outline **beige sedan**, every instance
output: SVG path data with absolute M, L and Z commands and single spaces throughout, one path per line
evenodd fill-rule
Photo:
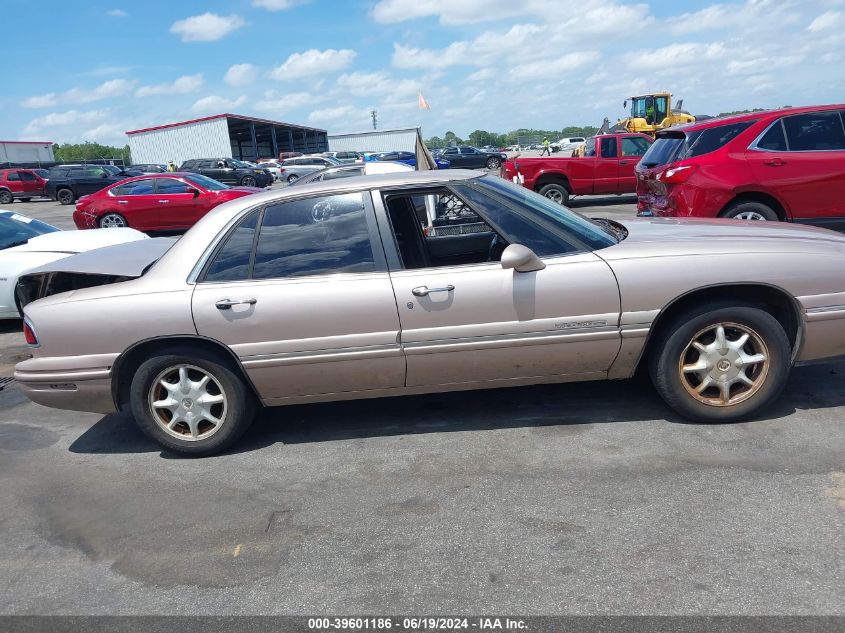
M 144 248 L 116 247 L 69 258 L 24 276 L 18 288 L 33 358 L 18 364 L 15 376 L 31 400 L 52 407 L 98 412 L 131 411 L 143 431 L 167 449 L 189 455 L 209 454 L 229 447 L 249 426 L 257 407 L 545 383 L 628 378 L 642 365 L 648 368 L 658 393 L 681 415 L 701 422 L 727 422 L 754 416 L 780 393 L 794 364 L 845 355 L 845 236 L 790 224 L 705 220 L 591 221 L 525 189 L 493 176 L 451 169 L 339 179 L 253 195 L 217 207 L 179 240 L 145 240 Z

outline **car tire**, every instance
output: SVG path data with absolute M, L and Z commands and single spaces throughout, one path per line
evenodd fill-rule
M 727 423 L 745 419 L 761 411 L 777 397 L 785 385 L 791 368 L 791 347 L 783 327 L 772 315 L 762 309 L 748 305 L 716 305 L 710 304 L 690 310 L 678 316 L 654 343 L 649 360 L 649 372 L 657 392 L 670 407 L 684 417 L 697 422 Z
M 109 212 L 100 217 L 98 221 L 98 227 L 103 229 L 112 228 L 123 228 L 130 227 L 125 217 L 120 214 L 113 212 Z
M 492 170 L 498 169 L 501 163 L 500 159 L 495 157 L 491 157 L 486 161 L 486 165 L 487 169 Z
M 779 221 L 779 217 L 776 211 L 769 206 L 763 203 L 755 201 L 740 201 L 730 204 L 720 215 L 720 217 L 743 220 L 758 221 Z
M 0 204 L 12 204 L 14 199 L 12 193 L 7 190 L 0 190 Z
M 66 206 L 73 204 L 75 200 L 75 196 L 72 190 L 67 188 L 62 188 L 57 190 L 56 197 L 57 201 L 61 204 Z
M 210 455 L 224 450 L 234 444 L 250 426 L 255 416 L 256 408 L 254 396 L 241 378 L 213 354 L 201 350 L 176 348 L 154 356 L 140 365 L 133 376 L 130 389 L 131 411 L 140 429 L 166 450 L 182 455 L 196 457 Z M 172 389 L 165 388 L 162 383 L 172 384 Z M 202 397 L 206 403 L 199 403 Z
M 287 177 L 287 181 L 288 183 L 292 183 L 300 178 L 299 177 L 299 176 L 295 174 L 291 174 Z
M 256 187 L 256 179 L 251 176 L 245 176 L 241 179 L 240 184 L 241 186 L 250 187 Z
M 561 205 L 564 205 L 568 203 L 570 194 L 567 188 L 560 184 L 553 183 L 543 186 L 539 191 L 540 195 L 542 195 Z

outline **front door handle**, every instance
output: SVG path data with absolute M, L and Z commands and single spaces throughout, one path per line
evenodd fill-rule
M 628 164 L 628 160 L 620 160 L 619 163 L 619 165 L 626 165 Z
M 158 200 L 158 203 L 163 204 L 169 203 L 171 201 L 164 199 L 166 200 Z
M 128 201 L 122 200 L 117 200 L 118 204 L 128 204 Z
M 782 166 L 786 164 L 786 161 L 783 160 L 779 158 L 775 158 L 771 159 L 765 160 L 763 162 L 764 165 L 775 166 Z
M 215 303 L 216 307 L 220 310 L 224 310 L 231 309 L 232 306 L 237 305 L 255 305 L 258 301 L 254 298 L 249 299 L 237 300 L 223 299 L 219 300 Z
M 454 285 L 449 284 L 444 287 L 436 288 L 429 288 L 426 286 L 422 286 L 416 287 L 412 289 L 412 293 L 414 296 L 421 297 L 429 295 L 430 293 L 441 292 L 450 292 L 454 290 Z

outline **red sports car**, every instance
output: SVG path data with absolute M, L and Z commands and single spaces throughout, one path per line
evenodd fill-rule
M 208 177 L 193 173 L 175 173 L 148 174 L 120 181 L 93 194 L 81 197 L 77 202 L 73 218 L 78 229 L 129 227 L 144 231 L 170 231 L 188 229 L 213 208 L 228 201 L 262 191 L 253 187 L 230 187 Z

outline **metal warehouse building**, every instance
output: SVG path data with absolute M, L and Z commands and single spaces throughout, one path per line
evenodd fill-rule
M 367 132 L 331 135 L 327 137 L 330 151 L 357 151 L 361 152 L 368 151 L 375 152 L 402 151 L 415 152 L 418 137 L 422 142 L 421 131 L 419 127 L 411 127 L 402 129 L 384 130 L 378 130 Z
M 283 151 L 296 151 L 306 153 L 322 152 L 328 149 L 326 130 L 225 113 L 208 117 L 126 132 L 127 133 L 133 163 L 165 163 L 171 159 L 178 165 L 188 159 L 203 158 L 229 157 L 247 160 L 276 157 Z
M 54 163 L 53 143 L 49 141 L 0 141 L 0 167 L 7 165 L 50 163 Z

